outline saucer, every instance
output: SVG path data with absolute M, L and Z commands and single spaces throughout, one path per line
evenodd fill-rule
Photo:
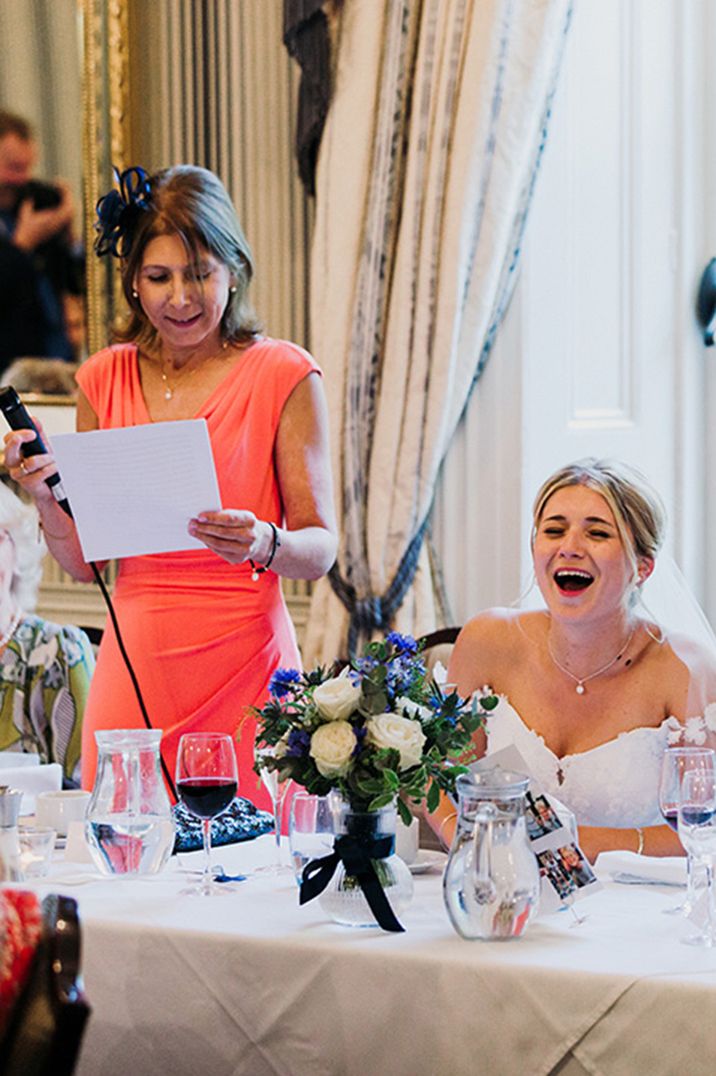
M 430 872 L 434 870 L 442 870 L 446 862 L 447 857 L 444 853 L 436 850 L 420 849 L 414 863 L 408 865 L 411 874 L 418 875 Z

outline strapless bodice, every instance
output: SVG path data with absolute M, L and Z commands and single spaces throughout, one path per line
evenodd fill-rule
M 676 717 L 668 717 L 657 727 L 641 727 L 620 734 L 615 738 L 586 751 L 559 757 L 547 746 L 540 735 L 528 728 L 506 697 L 501 696 L 499 703 L 486 719 L 487 755 L 513 744 L 523 757 L 532 775 L 548 795 L 554 795 L 575 814 L 578 824 L 621 828 L 662 824 L 658 801 L 659 785 L 663 751 L 682 728 Z

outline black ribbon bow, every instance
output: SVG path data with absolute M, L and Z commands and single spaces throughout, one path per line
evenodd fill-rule
M 328 856 L 310 861 L 303 869 L 300 890 L 300 905 L 304 904 L 318 896 L 327 887 L 339 863 L 343 862 L 347 873 L 356 877 L 366 898 L 368 904 L 380 927 L 385 931 L 404 932 L 404 928 L 397 919 L 376 874 L 372 860 L 383 859 L 392 854 L 394 847 L 394 839 L 391 835 L 382 837 L 342 835 L 335 838 L 334 851 Z
M 94 246 L 97 255 L 102 256 L 109 253 L 118 258 L 124 258 L 129 254 L 134 230 L 139 214 L 151 208 L 151 189 L 146 171 L 137 165 L 120 172 L 113 166 L 113 172 L 118 189 L 112 189 L 97 202 L 95 230 L 98 234 Z

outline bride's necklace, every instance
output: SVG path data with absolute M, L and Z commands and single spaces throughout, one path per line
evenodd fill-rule
M 0 635 L 0 650 L 2 650 L 8 643 L 12 637 L 21 619 L 22 615 L 20 611 L 18 610 L 11 619 L 10 623 L 4 634 Z
M 586 692 L 585 684 L 589 681 L 605 673 L 617 663 L 621 659 L 628 649 L 634 636 L 636 629 L 636 623 L 630 633 L 626 641 L 617 654 L 603 666 L 591 673 L 582 677 L 578 677 L 558 661 L 552 649 L 548 634 L 547 637 L 547 647 L 549 655 L 554 665 L 563 673 L 576 683 L 576 693 L 581 696 Z

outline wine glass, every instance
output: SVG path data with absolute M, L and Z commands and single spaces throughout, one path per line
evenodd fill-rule
M 275 862 L 264 866 L 258 867 L 254 873 L 273 874 L 291 873 L 291 868 L 282 862 L 281 843 L 281 831 L 284 799 L 288 787 L 289 781 L 281 779 L 280 769 L 263 765 L 259 768 L 261 779 L 271 799 L 274 822 L 276 857 Z M 256 760 L 267 760 L 275 758 L 275 748 L 271 746 L 256 746 L 255 751 Z
M 716 859 L 716 775 L 713 770 L 703 770 L 696 768 L 685 773 L 681 785 L 681 797 L 678 812 L 678 833 L 687 854 L 705 868 L 706 886 L 705 903 L 706 919 L 701 932 L 683 939 L 684 943 L 713 948 L 716 944 L 716 916 L 714 906 L 713 872 Z
M 177 792 L 188 811 L 202 822 L 204 857 L 202 876 L 198 885 L 182 892 L 188 894 L 211 896 L 230 891 L 226 885 L 218 885 L 213 881 L 211 865 L 211 821 L 229 807 L 236 794 L 238 781 L 236 757 L 232 737 L 225 734 L 203 732 L 183 734 L 180 740 L 176 766 Z
M 710 748 L 680 746 L 668 748 L 664 751 L 659 789 L 659 806 L 665 821 L 674 831 L 678 833 L 678 813 L 681 794 L 681 785 L 686 774 L 690 772 L 712 773 L 716 772 L 714 765 L 715 753 Z M 683 902 L 664 910 L 666 914 L 689 913 L 693 905 L 693 861 L 687 850 L 687 889 Z
M 311 794 L 304 790 L 299 790 L 292 798 L 289 820 L 289 846 L 297 885 L 301 886 L 303 869 L 310 861 L 325 857 L 333 851 L 334 839 L 334 824 L 329 797 Z

